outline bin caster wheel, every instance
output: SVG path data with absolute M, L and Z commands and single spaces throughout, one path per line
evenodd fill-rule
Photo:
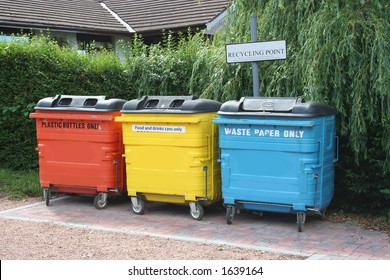
M 49 189 L 44 189 L 44 195 L 43 193 L 45 200 L 46 207 L 47 206 L 49 206 L 49 204 L 51 196 L 51 190 Z
M 99 193 L 99 194 L 95 196 L 94 201 L 94 205 L 97 210 L 100 210 L 106 208 L 107 204 L 107 200 L 108 194 L 106 193 Z
M 136 197 L 131 197 L 132 207 L 133 212 L 138 215 L 142 215 L 144 213 L 145 209 L 145 205 L 143 200 Z
M 197 203 L 192 202 L 189 204 L 190 208 L 190 214 L 193 219 L 199 221 L 203 218 L 204 214 L 203 206 Z
M 303 226 L 305 222 L 306 217 L 306 213 L 302 212 L 298 212 L 297 215 L 297 219 L 298 231 L 301 232 L 303 231 Z
M 226 209 L 226 221 L 228 225 L 232 224 L 233 219 L 235 214 L 235 206 L 229 205 L 228 205 Z
M 321 211 L 320 212 L 321 218 L 322 220 L 326 220 L 326 211 L 327 209 L 326 208 Z

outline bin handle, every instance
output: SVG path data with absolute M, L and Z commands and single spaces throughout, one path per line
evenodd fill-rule
M 117 122 L 141 123 L 170 123 L 168 124 L 175 123 L 200 123 L 200 118 L 184 118 L 186 117 L 180 118 L 164 117 L 164 115 L 161 115 L 161 117 L 132 117 L 131 115 L 127 115 L 130 116 L 128 118 L 124 118 L 122 114 L 122 117 L 118 117 L 114 120 Z M 147 116 L 146 113 L 145 116 Z
M 335 155 L 335 159 L 334 157 L 333 163 L 336 163 L 339 159 L 339 137 L 337 136 L 335 136 L 336 150 Z
M 323 166 L 323 162 L 324 158 L 323 160 L 322 146 L 322 142 L 320 141 L 318 141 L 318 149 L 319 157 L 318 164 L 314 165 L 312 165 L 311 169 L 321 168 Z
M 316 126 L 314 121 L 303 121 L 281 120 L 266 120 L 244 119 L 213 119 L 213 122 L 219 124 L 228 124 L 249 125 L 265 125 L 286 126 L 291 126 L 295 127 L 299 126 L 304 127 L 312 127 Z
M 206 158 L 202 158 L 201 161 L 206 161 L 211 160 L 212 155 L 212 151 L 211 147 L 212 149 L 211 137 L 208 133 L 206 136 L 207 140 L 207 154 Z
M 34 149 L 38 152 L 38 156 L 41 158 L 42 158 L 44 153 L 43 154 L 44 149 L 44 145 L 42 144 L 38 144 L 38 146 Z
M 320 167 L 323 167 L 324 163 L 324 159 L 323 152 L 322 141 L 319 141 L 319 159 Z
M 93 115 L 87 114 L 89 115 L 77 114 L 59 114 L 39 113 L 32 113 L 31 115 L 30 113 L 30 118 L 43 119 L 50 119 L 73 120 L 77 120 L 98 121 L 110 121 L 114 119 L 114 116 L 108 115 Z

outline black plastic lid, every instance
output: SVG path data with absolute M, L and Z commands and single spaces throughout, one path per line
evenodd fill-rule
M 54 97 L 50 97 L 41 99 L 37 104 L 34 109 L 37 110 L 47 110 L 70 111 L 90 111 L 105 112 L 118 111 L 122 109 L 123 104 L 125 104 L 126 100 L 120 99 L 110 99 L 106 100 L 106 96 L 84 96 L 62 95 L 57 95 Z
M 302 117 L 310 117 L 336 114 L 332 108 L 325 104 L 311 102 L 305 103 L 304 99 L 298 98 L 284 97 L 243 97 L 238 101 L 228 101 L 223 104 L 222 105 L 218 114 L 223 115 L 246 115 L 277 116 Z
M 147 114 L 149 113 L 153 113 L 186 114 L 194 113 L 211 112 L 216 112 L 221 108 L 221 103 L 216 101 L 205 99 L 199 99 L 194 96 L 143 96 L 142 98 L 138 99 L 131 100 L 125 103 L 121 111 L 123 113 L 143 113 Z

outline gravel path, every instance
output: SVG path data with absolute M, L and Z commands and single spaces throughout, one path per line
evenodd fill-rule
M 304 259 L 304 257 L 272 253 L 255 250 L 226 246 L 221 246 L 143 236 L 106 232 L 68 227 L 47 223 L 39 223 L 4 219 L 0 218 L 1 237 L 0 242 L 0 259 L 5 260 L 129 260 L 236 260 L 295 260 Z M 11 200 L 6 197 L 0 197 L 0 211 L 17 207 L 41 201 L 41 198 L 28 198 L 24 200 Z

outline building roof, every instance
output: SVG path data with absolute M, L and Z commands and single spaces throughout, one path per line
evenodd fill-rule
M 203 28 L 227 8 L 230 0 L 99 0 L 0 0 L 0 26 L 22 28 L 26 29 L 35 28 L 48 28 L 56 30 L 63 30 L 100 33 L 128 33 L 134 31 L 141 34 L 146 33 L 160 32 L 164 29 L 177 31 L 181 30 L 185 31 L 189 28 Z
M 83 0 L 79 1 L 75 0 L 0 0 L 0 25 L 5 26 L 23 28 L 27 29 L 34 28 L 45 28 L 77 31 L 92 32 L 128 33 L 127 29 L 114 18 L 110 13 L 102 7 L 98 1 L 94 0 Z
M 143 0 L 104 0 L 103 2 L 133 28 L 136 32 L 141 33 L 165 30 L 182 30 L 186 31 L 188 27 L 197 28 L 197 27 L 204 28 L 206 24 L 215 18 L 227 8 L 229 0 Z

